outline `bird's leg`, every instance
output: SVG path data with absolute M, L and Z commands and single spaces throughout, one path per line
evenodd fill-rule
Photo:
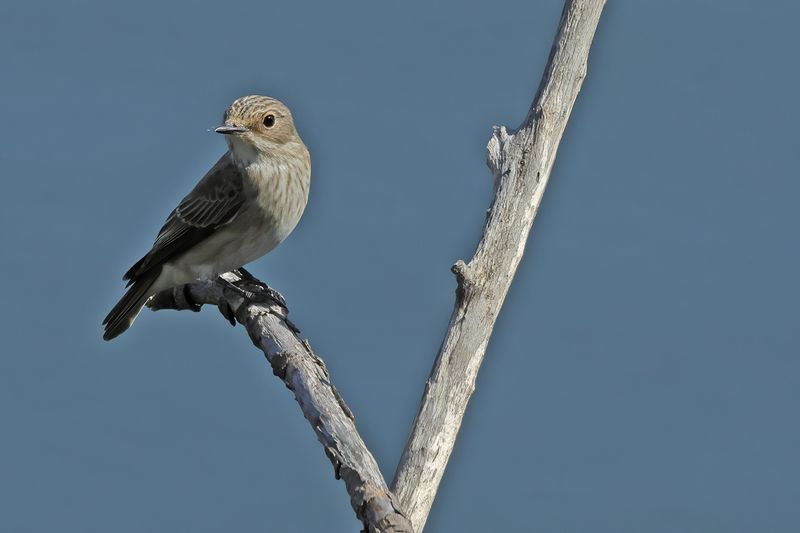
M 232 291 L 241 297 L 245 299 L 252 299 L 255 297 L 255 293 L 247 290 L 240 286 L 243 280 L 235 282 L 230 281 L 224 277 L 220 276 L 218 279 L 219 282 L 223 284 L 224 288 Z
M 259 298 L 258 294 L 260 293 L 270 301 L 276 303 L 285 309 L 288 309 L 285 299 L 279 292 L 273 289 L 263 282 L 254 277 L 251 273 L 242 267 L 235 270 L 233 272 L 240 276 L 241 280 L 232 284 L 239 288 L 243 288 L 238 285 L 250 286 L 252 288 L 253 286 L 257 287 L 258 291 L 247 291 L 254 295 L 249 297 L 257 299 Z
M 242 267 L 233 271 L 236 274 L 241 278 L 238 282 L 232 282 L 222 277 L 218 278 L 224 286 L 250 302 L 266 304 L 270 306 L 276 304 L 281 307 L 283 311 L 280 316 L 294 333 L 298 334 L 301 331 L 287 318 L 288 308 L 285 300 L 281 294 L 256 278 Z M 226 310 L 220 305 L 220 312 L 234 325 L 233 312 L 228 305 Z
M 283 308 L 288 309 L 285 300 L 281 294 L 255 278 L 249 279 L 244 278 L 236 282 L 232 282 L 220 276 L 220 281 L 228 288 L 243 298 L 256 303 L 275 304 Z

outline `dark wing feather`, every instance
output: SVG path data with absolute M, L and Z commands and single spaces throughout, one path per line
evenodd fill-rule
M 241 175 L 227 152 L 212 168 L 169 216 L 160 231 L 151 250 L 128 271 L 123 278 L 132 282 L 147 272 L 184 253 L 216 231 L 220 227 L 230 222 L 236 217 L 243 202 L 243 183 Z

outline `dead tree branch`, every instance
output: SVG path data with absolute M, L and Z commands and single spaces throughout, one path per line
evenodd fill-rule
M 459 430 L 494 324 L 514 276 L 552 169 L 557 149 L 572 108 L 586 73 L 588 54 L 605 0 L 567 0 L 543 79 L 526 119 L 517 131 L 510 132 L 504 127 L 496 127 L 488 145 L 488 165 L 494 177 L 495 194 L 478 248 L 469 263 L 458 261 L 453 267 L 457 282 L 455 305 L 445 337 L 425 387 L 421 404 L 390 491 L 375 461 L 357 431 L 352 413 L 332 383 L 324 363 L 287 319 L 285 306 L 257 280 L 231 273 L 222 276 L 229 281 L 247 285 L 247 293 L 236 292 L 222 281 L 200 281 L 158 294 L 147 305 L 153 309 L 198 309 L 201 304 L 215 304 L 229 321 L 242 323 L 256 347 L 262 350 L 276 374 L 292 392 L 334 466 L 336 477 L 344 480 L 355 513 L 369 533 L 420 533 L 424 526 Z
M 353 414 L 331 381 L 328 371 L 323 361 L 315 354 L 307 340 L 299 338 L 295 327 L 286 320 L 286 309 L 275 301 L 271 301 L 256 280 L 248 284 L 245 279 L 244 287 L 255 296 L 251 299 L 243 296 L 218 281 L 200 281 L 156 295 L 147 305 L 152 309 L 187 309 L 198 310 L 201 304 L 215 304 L 229 320 L 234 319 L 245 327 L 254 345 L 263 351 L 274 372 L 293 393 L 305 417 L 311 425 L 333 466 L 336 478 L 343 480 L 351 500 L 351 506 L 368 533 L 414 533 L 410 523 L 400 510 L 381 473 L 377 463 L 363 441 L 356 428 Z M 223 278 L 241 285 L 242 278 L 233 273 L 226 273 Z
M 568 0 L 565 5 L 559 27 L 539 89 L 524 122 L 518 130 L 510 134 L 505 127 L 496 127 L 488 145 L 488 165 L 495 179 L 495 193 L 482 238 L 472 259 L 467 263 L 459 261 L 452 267 L 457 280 L 456 299 L 451 319 L 433 369 L 427 381 L 419 411 L 395 475 L 393 489 L 417 533 L 422 531 L 452 450 L 496 319 L 523 254 L 528 235 L 541 201 L 564 129 L 586 73 L 589 50 L 605 0 Z

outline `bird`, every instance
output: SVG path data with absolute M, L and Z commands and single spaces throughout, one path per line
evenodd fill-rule
M 213 131 L 225 136 L 228 149 L 169 215 L 159 232 L 150 251 L 132 266 L 123 276 L 128 290 L 103 320 L 105 341 L 114 339 L 130 327 L 147 301 L 161 291 L 202 279 L 213 279 L 220 274 L 237 269 L 265 255 L 286 239 L 299 222 L 308 201 L 311 177 L 310 153 L 298 133 L 289 108 L 279 100 L 268 96 L 250 95 L 236 99 L 226 110 L 222 124 Z

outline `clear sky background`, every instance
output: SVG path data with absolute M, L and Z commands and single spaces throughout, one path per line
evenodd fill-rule
M 112 343 L 102 342 L 100 321 L 122 293 L 121 274 L 148 249 L 168 212 L 224 150 L 223 139 L 211 131 L 232 99 L 251 92 L 274 95 L 290 105 L 314 160 L 312 191 L 307 214 L 289 240 L 250 269 L 286 295 L 293 318 L 329 366 L 385 476 L 391 480 L 452 307 L 455 284 L 449 266 L 474 252 L 492 190 L 484 150 L 493 124 L 519 125 L 537 87 L 559 19 L 562 1 L 405 2 L 4 2 L 0 8 L 0 126 L 2 281 L 0 383 L 0 532 L 161 533 L 358 531 L 347 496 L 295 402 L 239 326 L 231 329 L 216 311 L 144 313 L 130 331 Z M 589 73 L 568 126 L 529 246 L 493 336 L 462 430 L 426 531 L 604 533 L 795 532 L 800 521 L 798 275 L 800 271 L 797 31 L 797 2 L 612 0 L 605 10 L 590 58 Z

